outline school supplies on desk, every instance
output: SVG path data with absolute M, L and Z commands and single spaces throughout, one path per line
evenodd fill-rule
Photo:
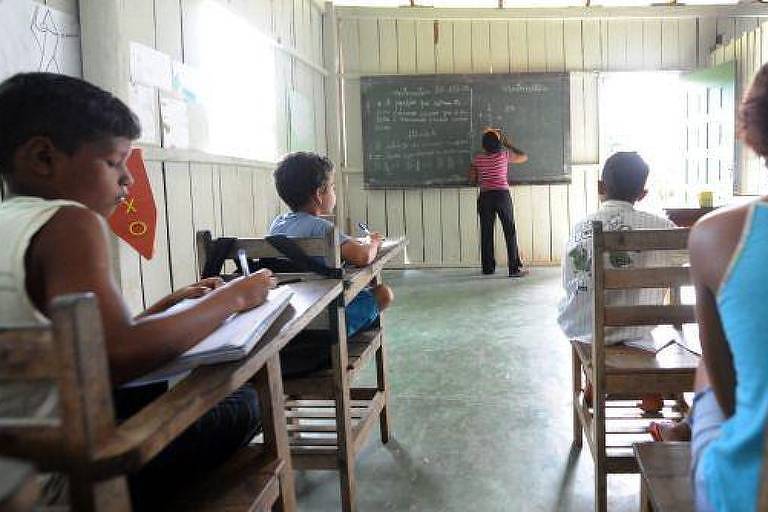
M 363 232 L 364 236 L 363 238 L 367 237 L 370 238 L 373 233 L 367 224 L 362 222 L 358 222 L 357 227 Z M 386 240 L 386 237 L 382 236 L 380 236 L 380 240 Z
M 127 384 L 127 386 L 135 386 L 165 380 L 203 365 L 214 364 L 242 359 L 247 355 L 285 309 L 288 305 L 293 293 L 288 287 L 270 290 L 265 303 L 253 309 L 230 316 L 219 328 L 200 342 L 166 365 Z M 168 311 L 181 311 L 194 305 L 199 299 L 187 299 L 172 307 Z
M 701 355 L 701 348 L 698 339 L 698 326 L 695 324 L 684 324 L 682 333 L 673 327 L 668 325 L 664 325 L 656 327 L 643 337 L 624 341 L 623 345 L 656 354 L 669 346 L 676 344 L 688 351 L 697 355 Z

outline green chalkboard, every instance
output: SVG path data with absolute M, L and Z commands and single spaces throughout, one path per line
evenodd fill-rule
M 509 166 L 510 183 L 550 183 L 570 180 L 570 142 L 569 75 L 565 73 L 527 73 L 495 75 L 440 75 L 372 76 L 361 78 L 361 91 L 364 157 L 364 183 L 369 188 L 454 187 L 468 185 L 467 172 L 473 155 L 481 151 L 480 141 L 483 128 L 490 126 L 502 128 L 510 137 L 513 144 L 528 153 L 529 159 L 526 164 Z

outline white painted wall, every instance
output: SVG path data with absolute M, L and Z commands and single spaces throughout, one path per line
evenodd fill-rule
M 722 8 L 664 8 L 652 7 L 625 9 L 511 10 L 371 9 L 337 8 L 342 64 L 344 138 L 343 180 L 348 201 L 345 215 L 349 228 L 364 218 L 371 227 L 386 232 L 389 236 L 408 235 L 408 260 L 414 266 L 477 266 L 479 262 L 479 230 L 475 211 L 476 189 L 364 190 L 362 176 L 363 161 L 359 79 L 361 75 L 435 73 L 498 73 L 536 71 L 572 71 L 571 118 L 573 180 L 572 184 L 514 186 L 513 197 L 521 255 L 527 263 L 558 263 L 570 225 L 597 205 L 596 183 L 598 168 L 597 70 L 689 70 L 706 64 L 719 36 L 727 40 L 758 22 L 758 18 L 741 18 Z M 497 261 L 505 261 L 500 227 L 497 231 Z

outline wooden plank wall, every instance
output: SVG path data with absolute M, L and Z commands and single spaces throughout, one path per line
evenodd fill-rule
M 717 47 L 710 55 L 710 64 L 717 65 L 732 60 L 736 61 L 736 97 L 737 103 L 761 66 L 768 62 L 768 18 L 740 18 L 734 23 L 733 36 L 728 42 Z M 737 141 L 735 159 L 735 174 L 736 190 L 743 194 L 768 194 L 768 174 L 761 159 L 753 152 Z
M 197 279 L 197 266 L 193 235 L 199 229 L 209 229 L 217 235 L 257 236 L 265 234 L 271 220 L 285 209 L 275 192 L 271 174 L 275 164 L 207 155 L 192 151 L 169 151 L 150 147 L 146 149 L 148 171 L 158 210 L 158 222 L 155 257 L 148 262 L 118 241 L 123 293 L 135 313 L 170 292 Z M 244 18 L 264 35 L 285 46 L 290 52 L 275 47 L 275 70 L 264 70 L 275 73 L 278 98 L 277 123 L 279 154 L 287 152 L 290 145 L 288 90 L 297 90 L 314 102 L 316 130 L 316 151 L 326 152 L 324 79 L 323 74 L 293 55 L 292 50 L 318 67 L 323 67 L 322 38 L 322 12 L 313 0 L 220 0 L 221 4 Z M 195 47 L 201 44 L 188 21 L 203 0 L 132 0 L 126 12 L 127 38 L 155 48 L 191 65 L 196 65 Z M 260 65 L 243 58 L 243 65 Z
M 386 73 L 502 73 L 522 71 L 572 71 L 571 118 L 573 181 L 570 185 L 514 186 L 513 197 L 521 254 L 526 263 L 559 263 L 570 224 L 586 213 L 595 209 L 598 154 L 597 71 L 632 70 L 693 69 L 708 62 L 710 49 L 714 47 L 719 29 L 730 35 L 737 30 L 735 21 L 714 16 L 682 17 L 649 18 L 530 19 L 482 18 L 482 10 L 477 9 L 478 19 L 441 19 L 439 10 L 435 10 L 433 19 L 399 15 L 394 8 L 389 15 L 367 16 L 358 10 L 338 8 L 339 42 L 342 57 L 344 144 L 343 180 L 348 201 L 346 217 L 351 226 L 364 218 L 371 227 L 393 235 L 406 234 L 411 241 L 408 250 L 408 263 L 413 266 L 478 266 L 479 244 L 475 188 L 368 191 L 363 188 L 359 76 Z M 497 243 L 497 261 L 506 260 Z

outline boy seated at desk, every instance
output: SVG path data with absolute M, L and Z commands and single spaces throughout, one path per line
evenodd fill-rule
M 134 180 L 126 166 L 132 143 L 140 134 L 139 120 L 120 99 L 80 79 L 46 73 L 17 74 L 0 85 L 0 173 L 8 194 L 0 209 L 0 326 L 49 325 L 47 314 L 51 300 L 60 295 L 92 291 L 98 300 L 111 378 L 115 387 L 141 376 L 177 357 L 216 329 L 232 314 L 264 303 L 268 290 L 276 285 L 270 271 L 263 271 L 224 284 L 215 277 L 177 291 L 135 317 L 130 313 L 114 277 L 107 219 L 126 196 Z M 221 463 L 262 429 L 256 390 L 246 385 L 207 413 L 129 480 L 134 510 L 142 510 L 199 475 Z M 50 416 L 56 408 L 49 386 L 0 383 L 0 417 Z M 165 382 L 115 392 L 115 407 L 118 419 L 125 419 L 168 389 Z M 45 481 L 44 502 L 66 500 L 63 479 L 59 475 Z M 163 311 L 184 298 L 204 295 L 197 305 L 172 314 Z
M 327 158 L 310 152 L 295 152 L 284 157 L 274 172 L 275 183 L 279 195 L 292 211 L 279 216 L 273 220 L 269 230 L 269 235 L 281 235 L 298 238 L 325 237 L 334 227 L 333 223 L 319 216 L 332 214 L 336 201 L 333 163 Z M 381 284 L 362 290 L 345 308 L 347 336 L 351 337 L 358 332 L 371 326 L 377 319 L 380 313 L 389 306 L 393 299 L 393 292 L 388 286 Z M 340 244 L 342 261 L 361 267 L 371 264 L 375 259 L 382 241 L 381 235 L 375 232 L 365 239 L 355 239 L 340 233 L 338 243 Z
M 575 224 L 566 247 L 566 253 L 562 265 L 563 286 L 565 295 L 559 305 L 558 323 L 568 339 L 590 339 L 592 335 L 593 294 L 591 270 L 591 221 L 601 221 L 605 231 L 641 229 L 670 229 L 676 227 L 670 220 L 635 208 L 635 204 L 647 195 L 645 187 L 650 168 L 636 152 L 617 152 L 606 160 L 598 186 L 598 191 L 602 201 L 598 210 Z M 606 294 L 606 305 L 662 304 L 666 291 L 659 289 L 613 290 Z M 640 253 L 617 253 L 611 255 L 610 263 L 614 268 L 662 266 L 669 263 L 665 254 L 659 251 Z M 650 328 L 644 327 L 605 328 L 605 339 L 607 344 L 616 344 L 628 340 L 641 338 L 650 332 Z M 659 411 L 664 404 L 660 395 L 645 396 L 641 407 L 648 412 Z M 590 387 L 585 392 L 588 401 L 592 395 Z

